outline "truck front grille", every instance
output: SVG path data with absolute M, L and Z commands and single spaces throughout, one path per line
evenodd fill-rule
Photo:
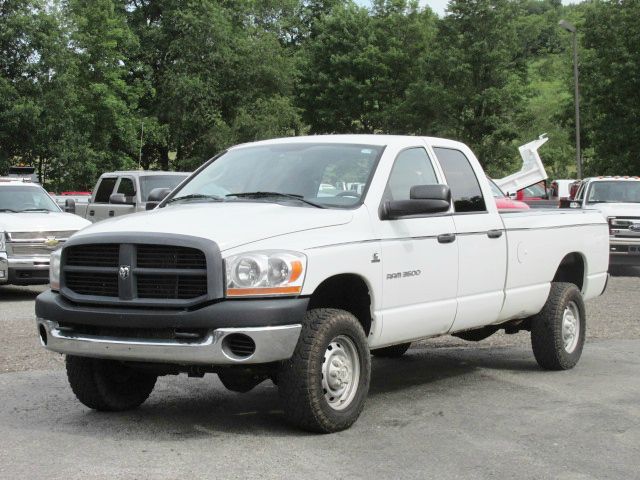
M 640 238 L 640 217 L 611 217 L 609 220 L 610 233 L 614 236 L 620 238 Z
M 94 245 L 86 245 L 71 247 L 66 250 L 66 265 L 72 266 L 93 267 L 119 267 L 119 244 L 96 244 Z
M 63 287 L 75 294 L 85 296 L 119 298 L 123 300 L 150 299 L 165 301 L 176 300 L 180 301 L 191 300 L 207 295 L 208 291 L 206 257 L 201 250 L 189 247 L 145 244 L 89 244 L 71 246 L 66 249 L 63 258 Z
M 118 297 L 118 277 L 117 273 L 107 273 L 85 272 L 70 271 L 65 273 L 66 287 L 79 294 L 84 295 L 114 297 Z

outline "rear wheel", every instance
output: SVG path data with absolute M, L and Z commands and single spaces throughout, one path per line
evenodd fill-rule
M 122 411 L 136 408 L 144 402 L 152 392 L 157 379 L 156 375 L 134 369 L 120 362 L 107 360 L 79 357 L 68 355 L 66 359 L 66 370 L 69 383 L 78 400 L 88 407 L 99 411 Z
M 533 352 L 537 362 L 542 368 L 550 370 L 563 370 L 573 368 L 579 360 L 584 346 L 586 327 L 586 320 L 584 303 L 581 293 L 575 285 L 568 283 L 552 283 L 548 299 L 542 311 L 532 318 L 531 329 L 531 336 Z
M 342 310 L 320 308 L 307 312 L 300 337 L 292 358 L 283 363 L 278 375 L 279 393 L 284 406 L 287 419 L 297 426 L 306 430 L 327 433 L 344 430 L 354 423 L 363 409 L 369 387 L 370 373 L 370 356 L 366 336 L 358 320 L 350 313 Z
M 408 343 L 404 343 L 381 348 L 372 350 L 371 353 L 375 356 L 385 358 L 398 358 L 404 355 L 411 345 L 409 341 Z

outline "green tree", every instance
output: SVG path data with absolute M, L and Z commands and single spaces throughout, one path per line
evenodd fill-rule
M 471 146 L 490 173 L 499 175 L 513 168 L 516 152 L 514 147 L 517 142 L 520 127 L 526 120 L 525 99 L 527 76 L 526 62 L 517 32 L 517 5 L 507 0 L 452 0 L 448 7 L 448 15 L 439 22 L 439 30 L 435 40 L 436 48 L 424 56 L 421 73 L 409 89 L 408 104 L 403 108 L 413 112 L 410 118 L 413 129 L 418 133 L 442 135 L 462 140 Z
M 303 117 L 314 133 L 376 133 L 403 130 L 402 120 L 396 116 L 398 105 L 402 102 L 407 87 L 417 74 L 417 60 L 426 47 L 435 27 L 435 17 L 430 10 L 420 10 L 415 1 L 409 4 L 402 0 L 375 1 L 371 12 L 350 2 L 336 7 L 317 21 L 315 33 L 305 45 L 305 55 L 301 68 L 302 74 L 299 91 L 299 103 L 304 112 Z
M 582 115 L 586 145 L 593 148 L 595 155 L 585 162 L 586 174 L 640 175 L 640 23 L 640 2 L 633 0 L 613 1 L 597 1 L 587 7 L 583 28 L 579 30 L 585 33 L 583 39 L 585 49 L 581 53 L 581 81 Z

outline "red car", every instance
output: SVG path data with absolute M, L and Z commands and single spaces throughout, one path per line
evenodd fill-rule
M 516 200 L 514 200 L 505 195 L 499 187 L 490 179 L 488 179 L 492 190 L 492 193 L 499 211 L 526 210 L 530 208 L 526 203 Z

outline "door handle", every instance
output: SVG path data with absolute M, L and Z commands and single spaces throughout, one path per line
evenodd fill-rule
M 443 244 L 455 242 L 456 236 L 454 233 L 448 233 L 446 234 L 442 234 L 437 236 L 437 238 L 438 242 Z
M 114 215 L 114 210 L 110 210 L 108 213 L 109 217 L 113 217 Z
M 90 210 L 89 214 L 90 216 L 94 216 L 95 215 L 95 211 L 94 210 Z
M 503 232 L 502 230 L 497 229 L 495 230 L 491 230 L 487 231 L 487 236 L 492 239 L 500 238 L 502 236 Z

